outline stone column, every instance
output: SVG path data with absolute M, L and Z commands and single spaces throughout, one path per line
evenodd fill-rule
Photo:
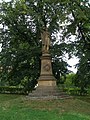
M 38 86 L 56 86 L 56 80 L 54 76 L 53 75 L 52 70 L 51 57 L 49 53 L 47 54 L 42 54 L 41 61 L 41 71 L 40 76 L 38 80 Z

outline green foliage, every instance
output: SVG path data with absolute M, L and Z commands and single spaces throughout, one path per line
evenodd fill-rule
M 3 70 L 0 75 L 2 80 L 7 81 L 8 81 L 9 85 L 16 85 L 20 84 L 23 79 L 27 77 L 27 81 L 29 79 L 37 79 L 38 75 L 39 77 L 40 66 L 39 61 L 40 63 L 40 44 L 38 44 L 37 39 L 36 31 L 33 32 L 34 26 L 34 22 L 33 24 L 32 17 L 30 21 L 26 12 L 26 14 L 22 11 L 26 11 L 27 12 L 23 7 L 25 6 L 19 2 L 15 2 L 15 4 L 13 7 L 13 1 L 9 3 L 7 3 L 3 2 L 2 5 L 1 10 L 2 8 L 3 13 L 1 13 L 1 23 L 4 23 L 3 30 L 2 28 L 1 38 L 2 50 L 0 55 L 1 57 L 0 59 L 1 63 L 0 63 L 3 68 Z M 11 67 L 10 71 L 9 68 L 9 67 Z M 39 32 L 38 35 L 40 35 Z
M 72 95 L 85 96 L 89 94 L 89 89 L 84 89 L 82 92 L 81 89 L 78 87 L 73 86 L 71 87 L 66 87 L 62 90 L 64 91 L 68 94 Z
M 67 10 L 68 9 L 70 10 L 73 17 L 73 18 L 74 19 L 70 18 L 69 19 L 71 23 L 67 27 L 67 32 L 66 30 L 65 35 L 68 39 L 69 38 L 71 34 L 75 35 L 75 41 L 73 42 L 74 48 L 73 46 L 74 50 L 74 54 L 79 58 L 79 64 L 77 66 L 78 70 L 76 76 L 74 80 L 74 84 L 78 87 L 80 87 L 81 91 L 81 93 L 82 95 L 85 90 L 90 84 L 90 79 L 89 81 L 90 75 L 90 23 L 89 25 L 90 21 L 90 14 L 89 16 L 90 10 L 90 4 L 88 0 L 82 1 L 80 2 L 79 0 L 77 1 L 72 1 L 71 3 L 69 2 L 70 7 L 69 8 L 67 6 Z
M 28 80 L 27 82 L 27 78 L 26 80 L 22 80 L 21 83 L 22 87 L 23 85 L 24 91 L 24 92 L 28 94 L 29 92 L 33 92 L 31 91 L 37 89 L 35 87 L 37 84 L 37 80 L 33 79 L 34 80 Z
M 41 31 L 46 27 L 48 27 L 48 29 L 51 34 L 51 41 L 52 45 L 51 49 L 52 57 L 54 58 L 56 53 L 57 55 L 60 51 L 59 57 L 63 55 L 65 50 L 64 47 L 65 46 L 62 46 L 62 50 L 58 49 L 60 47 L 58 43 L 54 45 L 54 43 L 56 40 L 54 33 L 58 31 L 59 29 L 59 24 L 58 22 L 63 11 L 64 14 L 64 10 L 62 4 L 58 3 L 58 1 L 54 2 L 46 1 L 33 1 L 25 0 L 27 1 L 21 0 L 17 1 L 15 0 L 11 0 L 11 2 L 2 2 L 0 6 L 1 11 L 0 16 L 0 24 L 2 24 L 2 26 L 0 34 L 1 38 L 0 37 L 0 42 L 2 46 L 2 50 L 0 53 L 0 67 L 4 68 L 3 69 L 0 73 L 0 75 L 1 81 L 5 81 L 8 85 L 16 85 L 21 84 L 26 78 L 27 82 L 26 83 L 33 80 L 36 81 L 39 76 L 40 72 L 40 66 L 41 46 Z M 61 71 L 62 71 L 62 74 L 64 77 L 67 71 L 67 66 L 62 57 L 61 61 L 55 58 L 56 60 L 55 62 L 54 60 L 54 66 L 58 66 L 56 65 L 58 64 L 61 68 L 61 64 L 63 64 L 62 70 L 59 70 L 58 68 L 57 70 L 59 74 L 60 75 Z M 55 49 L 58 52 L 54 53 L 52 49 L 53 47 L 54 46 L 56 46 Z M 65 15 L 63 15 L 64 19 L 65 21 Z M 60 76 L 57 78 L 59 79 L 61 77 Z M 59 62 L 57 63 L 55 63 L 57 61 Z
M 70 73 L 66 76 L 66 80 L 64 84 L 66 87 L 70 87 L 73 86 L 73 82 L 75 75 L 74 73 Z
M 83 90 L 90 84 L 89 80 L 90 72 L 90 14 L 89 16 L 90 10 L 90 5 L 88 1 L 89 0 L 81 0 L 83 1 L 77 0 L 78 1 L 70 0 L 52 0 L 54 1 L 46 0 L 17 0 L 11 0 L 11 2 L 4 2 L 0 3 L 0 24 L 2 25 L 0 29 L 0 43 L 2 46 L 2 50 L 0 53 L 0 69 L 2 66 L 3 70 L 0 70 L 0 76 L 1 80 L 0 81 L 7 84 L 8 85 L 16 85 L 20 84 L 26 79 L 28 84 L 28 80 L 29 81 L 35 80 L 36 81 L 39 76 L 40 72 L 40 67 L 41 45 L 41 33 L 44 28 L 47 27 L 49 32 L 50 32 L 51 38 L 51 52 L 53 63 L 53 68 L 54 74 L 57 79 L 57 83 L 62 83 L 66 80 L 66 75 L 69 71 L 67 69 L 68 65 L 65 60 L 65 54 L 69 54 L 69 59 L 71 58 L 73 54 L 79 58 L 80 60 L 78 66 L 78 70 L 74 84 L 79 87 Z M 61 34 L 60 35 L 57 41 L 57 36 L 56 36 L 59 32 Z M 75 36 L 75 40 L 73 42 L 72 38 L 72 34 L 73 35 Z M 85 71 L 84 75 L 82 73 Z M 67 38 L 67 42 L 65 41 Z
M 89 93 L 89 88 L 87 88 L 87 82 L 82 80 L 79 80 L 79 84 L 77 79 L 79 79 L 79 75 L 78 77 L 77 74 L 71 73 L 67 75 L 66 80 L 64 83 L 64 88 L 62 89 L 68 93 L 68 94 L 75 95 L 88 95 Z M 84 79 L 87 80 L 87 79 L 88 78 Z M 86 83 L 86 87 L 85 85 Z M 85 71 L 84 70 L 84 72 L 85 72 Z M 81 74 L 81 76 L 82 76 L 82 75 Z M 76 79 L 76 77 L 77 77 L 77 78 Z M 75 85 L 75 83 L 76 83 L 76 84 Z M 89 83 L 88 84 L 89 86 Z
M 37 83 L 36 81 L 30 81 L 26 83 L 25 82 L 23 86 L 19 85 L 21 86 L 0 86 L 0 93 L 13 94 L 27 94 L 31 92 L 33 92 L 31 91 L 36 89 L 34 88 Z
M 26 91 L 25 93 L 24 88 L 13 86 L 0 86 L 0 93 L 5 93 L 18 94 L 26 94 Z
M 57 84 L 63 84 L 65 82 L 66 78 L 66 74 L 68 73 L 67 68 L 68 64 L 64 61 L 61 59 L 56 59 L 58 58 L 54 59 L 53 65 L 53 69 L 54 75 L 57 80 Z

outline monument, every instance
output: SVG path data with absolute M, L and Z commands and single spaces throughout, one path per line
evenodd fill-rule
M 49 49 L 50 47 L 50 35 L 47 29 L 46 29 L 44 30 L 43 30 L 41 34 L 42 46 L 42 50 L 41 65 L 41 71 L 40 76 L 38 80 L 38 86 L 44 86 L 42 87 L 47 86 L 47 87 L 50 86 L 56 86 L 56 80 L 54 76 L 53 77 L 52 68 L 52 64 L 51 63 L 52 61 Z
M 42 45 L 42 49 L 41 64 L 41 68 L 40 77 L 38 79 L 38 87 L 31 93 L 29 95 L 31 99 L 37 98 L 38 99 L 56 99 L 61 97 L 61 93 L 58 89 L 56 84 L 56 80 L 54 76 L 53 77 L 52 66 L 52 59 L 50 53 L 50 35 L 47 29 L 47 28 L 43 30 L 41 34 Z

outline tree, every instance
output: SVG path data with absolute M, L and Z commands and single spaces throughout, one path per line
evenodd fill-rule
M 79 64 L 77 66 L 78 70 L 76 76 L 74 80 L 74 84 L 79 87 L 81 88 L 81 92 L 84 92 L 84 89 L 88 87 L 90 84 L 89 78 L 90 76 L 90 14 L 89 16 L 90 10 L 90 4 L 88 0 L 84 0 L 80 1 L 81 0 L 73 1 L 73 0 L 66 3 L 67 7 L 67 11 L 70 11 L 71 13 L 70 15 L 69 13 L 68 20 L 70 21 L 70 25 L 69 23 L 65 28 L 64 37 L 66 36 L 69 40 L 72 34 L 73 35 L 75 36 L 75 39 L 72 43 L 71 41 L 71 46 L 73 46 L 73 51 L 72 50 L 71 48 L 71 53 L 73 52 L 74 55 L 78 57 L 79 59 Z M 73 54 L 70 55 L 71 56 Z
M 60 24 L 56 21 L 59 21 L 59 12 L 63 11 L 64 13 L 64 8 L 62 11 L 63 6 L 59 4 L 57 3 L 59 2 L 54 2 L 39 0 L 41 1 L 23 0 L 18 0 L 20 1 L 11 0 L 13 1 L 6 3 L 7 2 L 3 2 L 0 6 L 1 10 L 0 18 L 0 22 L 2 25 L 1 31 L 0 33 L 1 37 L 0 42 L 2 45 L 2 50 L 0 54 L 0 66 L 4 68 L 3 69 L 0 75 L 0 78 L 5 81 L 7 81 L 7 84 L 12 85 L 17 85 L 23 82 L 21 81 L 27 78 L 28 81 L 35 80 L 37 80 L 38 77 L 40 72 L 40 65 L 41 47 L 41 37 L 40 37 L 42 29 L 46 27 L 47 25 L 49 32 L 51 33 L 53 40 L 52 38 L 52 43 L 53 47 L 55 43 L 56 46 L 55 40 L 54 33 L 58 31 L 59 25 Z M 67 64 L 66 63 L 65 68 L 64 67 L 62 68 L 66 70 L 65 73 L 65 75 L 67 70 L 66 68 Z M 52 52 L 53 57 L 53 59 L 56 53 L 54 53 Z M 63 62 L 63 58 L 62 61 L 58 61 L 58 64 L 62 62 Z M 63 49 L 61 54 L 58 55 L 62 55 L 64 51 Z M 57 46 L 57 50 L 59 47 L 60 46 Z M 57 51 L 57 52 L 61 52 L 59 51 L 61 50 Z M 64 75 L 64 71 L 63 74 L 61 75 Z M 60 5 L 61 7 L 61 8 L 59 7 Z M 59 73 L 60 75 L 60 70 Z M 52 51 L 52 47 L 51 50 Z
M 81 88 L 81 95 L 90 84 L 89 78 L 90 76 L 90 18 L 89 14 L 90 10 L 90 3 L 89 5 L 88 1 L 84 1 L 82 4 L 78 4 L 77 2 L 77 4 L 80 8 L 80 13 L 82 14 L 76 15 L 73 11 L 72 13 L 74 18 L 76 22 L 77 34 L 76 48 L 77 50 L 76 55 L 77 55 L 79 59 L 78 70 L 74 81 L 75 85 Z
M 11 0 L 13 1 L 7 3 L 3 2 L 0 6 L 1 10 L 0 17 L 0 23 L 2 24 L 2 28 L 0 33 L 1 37 L 0 42 L 2 45 L 2 50 L 0 54 L 1 67 L 2 66 L 3 66 L 3 70 L 1 74 L 0 74 L 2 79 L 10 82 L 8 83 L 10 84 L 14 84 L 18 85 L 25 78 L 29 80 L 37 79 L 39 75 L 40 71 L 40 67 L 41 45 L 41 33 L 44 28 L 47 27 L 49 32 L 50 32 L 51 38 L 51 53 L 53 60 L 53 69 L 55 77 L 59 80 L 68 73 L 67 67 L 68 65 L 65 60 L 65 54 L 69 54 L 69 58 L 71 58 L 73 54 L 80 58 L 80 60 L 82 59 L 83 55 L 87 56 L 85 51 L 87 51 L 87 47 L 85 48 L 87 42 L 85 41 L 89 41 L 89 34 L 90 36 L 89 27 L 89 16 L 89 12 L 90 8 L 89 4 L 87 0 L 81 0 L 83 1 L 77 0 L 78 1 L 70 0 L 53 0 L 53 2 L 49 0 L 18 0 Z M 75 41 L 71 41 L 71 37 L 73 34 L 75 37 Z M 11 69 L 8 73 L 8 70 L 10 66 L 12 70 Z M 59 32 L 59 36 L 57 41 L 57 36 Z M 67 38 L 67 43 L 66 41 Z M 89 51 L 88 54 L 89 56 Z
M 36 37 L 35 35 L 36 33 L 32 31 L 34 26 L 35 25 L 28 25 L 33 22 L 28 21 L 28 19 L 25 15 L 23 11 L 25 10 L 22 10 L 22 13 L 19 12 L 21 12 L 20 10 L 24 8 L 22 7 L 24 6 L 18 6 L 20 5 L 19 2 L 14 3 L 12 2 L 6 3 L 2 3 L 3 5 L 1 8 L 2 11 L 1 16 L 1 22 L 3 26 L 1 33 L 1 42 L 2 46 L 1 57 L 0 62 L 1 60 L 1 66 L 3 66 L 3 70 L 0 75 L 1 75 L 1 79 L 8 81 L 10 85 L 17 85 L 22 82 L 21 81 L 21 80 L 27 77 L 28 81 L 33 79 L 36 80 L 39 75 L 40 65 L 39 67 L 40 58 L 39 58 L 41 53 L 40 52 L 40 46 L 38 42 L 36 41 Z M 9 72 L 8 70 L 10 66 L 11 68 L 11 70 Z M 14 4 L 15 3 L 15 6 L 13 7 Z M 37 70 L 36 71 L 36 72 L 33 71 Z
M 73 80 L 75 77 L 75 73 L 72 73 L 68 74 L 65 82 L 65 86 L 69 88 L 74 86 L 73 81 Z

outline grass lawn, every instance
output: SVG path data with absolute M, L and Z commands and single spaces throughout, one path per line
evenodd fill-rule
M 26 99 L 26 96 L 19 95 L 1 94 L 0 95 L 0 120 L 90 120 L 90 98 L 89 96 L 83 97 L 76 97 L 72 99 L 58 100 L 30 100 Z

